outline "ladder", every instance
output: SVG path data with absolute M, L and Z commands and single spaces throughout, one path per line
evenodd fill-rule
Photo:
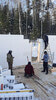
M 47 51 L 49 58 L 49 60 L 52 64 L 53 61 L 51 52 L 49 43 L 47 47 Z

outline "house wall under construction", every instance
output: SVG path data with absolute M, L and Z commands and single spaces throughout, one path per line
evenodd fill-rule
M 17 66 L 26 65 L 28 61 L 27 60 L 27 55 L 29 59 L 30 62 L 31 60 L 31 44 L 30 44 L 28 39 L 24 39 L 23 35 L 0 35 L 0 66 L 4 67 L 8 67 L 7 61 L 6 56 L 7 58 L 7 54 L 9 50 L 12 50 L 12 54 L 14 58 L 13 65 L 13 66 Z

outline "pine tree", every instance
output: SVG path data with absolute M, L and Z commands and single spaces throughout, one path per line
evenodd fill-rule
M 50 32 L 51 24 L 50 13 L 48 11 L 45 16 L 45 20 L 43 22 L 43 34 L 48 34 L 49 36 Z
M 0 6 L 0 34 L 2 34 L 2 30 L 3 28 L 2 25 L 3 27 L 2 22 L 2 13 L 1 4 Z
M 26 16 L 26 34 L 28 38 L 30 38 L 30 34 L 32 27 L 32 20 L 31 13 L 30 0 L 26 0 L 27 9 Z
M 7 34 L 8 30 L 7 31 L 8 25 L 8 20 L 7 15 L 8 9 L 8 5 L 5 4 L 2 10 L 1 8 L 0 11 L 1 16 L 0 14 L 1 26 L 1 34 Z
M 19 29 L 19 14 L 18 5 L 17 8 L 14 13 L 14 23 L 13 30 L 13 34 L 20 34 Z
M 36 38 L 40 36 L 40 22 L 39 18 L 40 8 L 40 0 L 33 0 L 32 4 L 33 6 L 33 31 L 34 37 L 32 38 L 38 39 Z

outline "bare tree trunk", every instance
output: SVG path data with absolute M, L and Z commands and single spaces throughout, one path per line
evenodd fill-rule
M 22 34 L 21 25 L 21 15 L 20 10 L 21 4 L 19 0 L 19 26 L 20 36 Z

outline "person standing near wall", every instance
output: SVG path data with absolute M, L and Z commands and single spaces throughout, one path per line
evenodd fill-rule
M 44 51 L 44 55 L 42 61 L 43 59 L 43 71 L 41 72 L 45 72 L 45 70 L 47 75 L 48 73 L 48 61 L 49 57 L 48 56 L 47 51 Z
M 12 55 L 12 51 L 10 50 L 7 54 L 7 60 L 9 68 L 11 71 L 11 75 L 13 75 L 12 68 L 13 63 L 13 59 L 14 57 Z
M 48 36 L 44 34 L 43 38 L 45 45 L 45 50 L 47 48 L 48 44 Z

